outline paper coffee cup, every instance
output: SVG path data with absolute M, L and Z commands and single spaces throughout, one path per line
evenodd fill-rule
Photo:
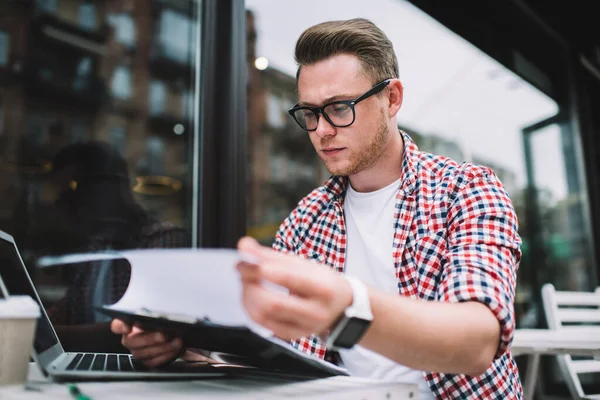
M 37 321 L 40 315 L 40 310 L 38 304 L 29 296 L 9 296 L 9 299 L 0 299 L 0 386 L 15 385 L 23 385 L 27 378 L 29 363 Z

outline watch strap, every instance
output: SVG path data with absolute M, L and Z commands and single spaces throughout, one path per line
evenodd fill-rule
M 355 317 L 368 320 L 372 320 L 373 316 L 371 310 L 368 289 L 366 285 L 356 277 L 343 275 L 344 277 L 351 287 L 353 296 L 353 302 L 345 311 L 346 317 Z

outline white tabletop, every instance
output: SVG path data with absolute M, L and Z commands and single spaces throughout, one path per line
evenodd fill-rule
M 100 399 L 171 399 L 260 399 L 290 398 L 297 399 L 341 399 L 347 400 L 374 399 L 415 399 L 418 392 L 418 386 L 393 382 L 385 382 L 366 379 L 346 377 L 332 377 L 321 379 L 301 382 L 268 378 L 171 381 L 144 381 L 98 382 L 78 383 L 81 392 L 93 400 Z M 50 382 L 43 378 L 34 364 L 30 364 L 29 378 L 26 391 L 23 387 L 0 388 L 0 399 L 28 400 L 47 399 L 69 399 L 68 386 Z
M 565 354 L 600 357 L 600 329 L 597 327 L 564 327 L 556 330 L 542 329 L 516 329 L 513 341 L 511 348 L 513 355 L 532 354 L 547 354 L 552 355 Z

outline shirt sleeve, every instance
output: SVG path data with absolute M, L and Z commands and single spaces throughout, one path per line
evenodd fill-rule
M 287 253 L 296 251 L 296 245 L 298 238 L 298 228 L 300 221 L 299 208 L 301 207 L 302 201 L 299 206 L 292 211 L 289 215 L 282 223 L 279 228 L 272 245 L 272 248 L 277 251 Z
M 506 192 L 497 177 L 491 172 L 477 177 L 463 187 L 448 207 L 448 249 L 443 260 L 444 268 L 438 294 L 440 301 L 454 302 L 477 301 L 486 305 L 498 320 L 501 328 L 500 341 L 495 357 L 499 357 L 508 349 L 513 338 L 515 326 L 514 305 L 516 275 L 521 256 L 521 240 L 518 234 L 518 220 L 512 204 Z

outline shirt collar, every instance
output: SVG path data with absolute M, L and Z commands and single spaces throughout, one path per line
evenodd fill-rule
M 404 142 L 404 147 L 401 180 L 401 186 L 399 190 L 408 196 L 414 191 L 416 182 L 416 173 L 415 171 L 416 155 L 418 148 L 413 140 L 407 133 L 400 131 Z M 348 176 L 331 176 L 324 185 L 325 189 L 334 199 L 338 201 L 342 199 L 348 184 Z

